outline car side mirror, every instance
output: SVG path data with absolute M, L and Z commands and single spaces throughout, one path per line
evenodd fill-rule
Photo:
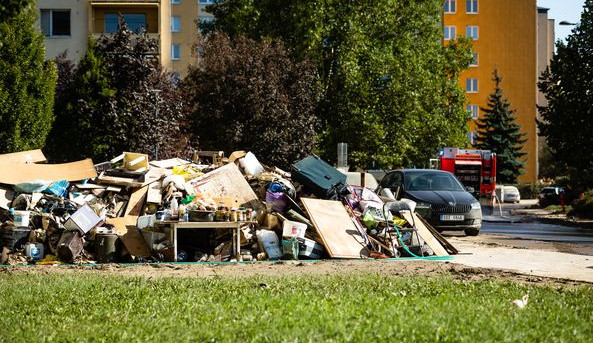
M 466 186 L 465 188 L 467 192 L 472 193 L 474 193 L 475 189 L 474 188 L 470 186 Z

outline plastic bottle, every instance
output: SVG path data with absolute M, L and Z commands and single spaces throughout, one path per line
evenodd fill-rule
M 173 197 L 172 201 L 171 199 L 170 207 L 172 214 L 172 219 L 179 218 L 178 215 L 180 214 L 178 213 L 179 207 L 178 202 L 176 197 Z
M 188 212 L 186 207 L 184 204 L 180 204 L 179 207 L 179 221 L 188 221 Z

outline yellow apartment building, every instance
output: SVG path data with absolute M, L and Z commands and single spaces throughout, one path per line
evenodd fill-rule
M 538 173 L 538 137 L 535 119 L 536 119 L 538 96 L 537 82 L 542 63 L 547 64 L 551 56 L 548 36 L 542 37 L 551 33 L 553 43 L 553 24 L 547 18 L 547 10 L 543 16 L 536 4 L 536 0 L 444 0 L 443 24 L 445 45 L 448 40 L 461 36 L 473 38 L 473 47 L 474 59 L 469 69 L 462 73 L 459 84 L 465 89 L 468 100 L 467 108 L 474 120 L 481 116 L 481 107 L 487 107 L 488 98 L 494 89 L 492 74 L 495 68 L 503 78 L 501 86 L 505 97 L 510 101 L 512 109 L 516 110 L 516 123 L 520 125 L 527 141 L 524 147 L 526 154 L 526 165 L 520 182 L 536 182 Z M 474 142 L 476 126 L 473 121 L 470 125 L 470 141 Z M 538 22 L 546 27 L 538 30 Z M 545 41 L 548 45 L 543 47 L 541 43 Z
M 158 55 L 161 63 L 165 69 L 176 74 L 180 77 L 185 76 L 192 57 L 193 46 L 196 40 L 197 32 L 196 24 L 201 9 L 213 0 L 38 0 L 36 5 L 40 15 L 38 24 L 45 37 L 46 55 L 48 59 L 54 58 L 66 50 L 69 59 L 76 61 L 88 50 L 88 36 L 96 38 L 103 34 L 109 34 L 117 31 L 119 13 L 123 15 L 129 28 L 133 30 L 145 29 L 149 35 L 159 41 Z

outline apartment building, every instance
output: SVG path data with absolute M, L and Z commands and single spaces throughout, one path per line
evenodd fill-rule
M 487 106 L 488 97 L 494 90 L 492 75 L 495 68 L 503 78 L 501 86 L 505 96 L 511 102 L 511 108 L 516 110 L 516 121 L 526 135 L 527 142 L 524 147 L 526 154 L 526 166 L 520 180 L 524 182 L 533 182 L 537 180 L 538 168 L 538 137 L 536 123 L 538 96 L 537 82 L 539 73 L 549 61 L 553 52 L 553 24 L 536 4 L 536 0 L 444 0 L 443 24 L 445 45 L 448 40 L 461 36 L 471 37 L 473 41 L 473 60 L 469 69 L 461 74 L 460 83 L 466 91 L 468 100 L 467 109 L 474 120 L 482 116 L 480 108 Z M 470 140 L 475 140 L 475 123 L 471 122 Z
M 145 29 L 148 34 L 159 42 L 159 47 L 157 53 L 163 67 L 181 77 L 185 76 L 189 65 L 193 56 L 192 52 L 197 35 L 196 23 L 200 15 L 206 16 L 205 12 L 200 11 L 213 0 L 37 0 L 37 6 L 40 15 L 39 26 L 45 36 L 46 55 L 48 59 L 53 58 L 66 51 L 69 59 L 78 60 L 88 50 L 88 36 L 96 38 L 103 34 L 113 33 L 117 31 L 119 14 L 123 15 L 129 28 L 138 31 Z

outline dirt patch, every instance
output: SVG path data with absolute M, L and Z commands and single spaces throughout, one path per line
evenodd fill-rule
M 586 284 L 582 282 L 525 275 L 507 271 L 492 269 L 469 267 L 444 261 L 350 260 L 345 261 L 321 261 L 309 262 L 293 261 L 226 264 L 175 264 L 171 263 L 132 265 L 109 264 L 92 266 L 12 266 L 0 268 L 0 274 L 27 274 L 31 275 L 58 274 L 103 274 L 131 277 L 159 278 L 164 277 L 196 277 L 201 278 L 224 277 L 243 277 L 260 276 L 264 277 L 277 276 L 306 275 L 320 276 L 327 275 L 363 273 L 377 275 L 400 276 L 413 276 L 417 275 L 432 276 L 449 275 L 456 279 L 465 281 L 502 280 L 531 284 L 559 286 L 570 286 Z

